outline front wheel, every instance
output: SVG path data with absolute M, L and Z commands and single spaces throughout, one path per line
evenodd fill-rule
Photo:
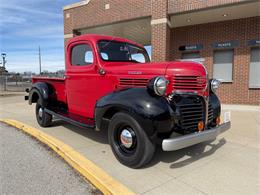
M 138 168 L 148 163 L 152 158 L 154 154 L 155 150 L 155 145 L 149 139 L 144 131 L 139 124 L 133 117 L 126 113 L 120 113 L 115 114 L 112 118 L 108 130 L 108 135 L 109 143 L 116 158 L 123 164 L 129 167 L 134 168 Z
M 43 127 L 47 127 L 51 125 L 52 121 L 52 115 L 49 114 L 45 112 L 44 107 L 41 105 L 39 100 L 38 100 L 36 105 L 36 109 L 35 114 L 36 112 L 36 118 L 39 125 Z

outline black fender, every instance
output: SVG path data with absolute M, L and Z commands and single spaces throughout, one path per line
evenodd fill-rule
M 36 103 L 38 100 L 39 98 L 41 106 L 47 106 L 50 94 L 50 88 L 46 83 L 42 82 L 38 82 L 33 84 L 29 93 L 29 104 Z
M 220 116 L 221 112 L 221 104 L 219 99 L 215 93 L 211 92 L 210 91 L 209 98 L 209 103 L 211 104 L 213 111 L 213 118 L 215 118 L 219 116 Z
M 100 129 L 107 128 L 107 124 L 112 117 L 114 113 L 121 111 L 129 113 L 132 116 L 138 121 L 150 139 L 156 138 L 158 133 L 163 133 L 171 131 L 173 127 L 174 123 L 173 116 L 174 118 L 174 113 L 171 108 L 166 98 L 158 96 L 153 95 L 148 92 L 146 88 L 130 88 L 120 91 L 116 91 L 105 96 L 98 100 L 96 104 L 95 113 L 95 120 L 97 128 Z

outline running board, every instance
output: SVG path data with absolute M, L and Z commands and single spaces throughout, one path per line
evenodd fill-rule
M 45 112 L 58 118 L 71 124 L 79 127 L 88 128 L 95 128 L 95 124 L 93 120 L 76 115 L 63 113 L 58 113 L 49 109 L 45 108 L 44 110 Z

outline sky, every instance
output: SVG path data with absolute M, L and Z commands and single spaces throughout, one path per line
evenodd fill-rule
M 78 0 L 23 0 L 25 1 L 17 0 L 0 0 L 0 53 L 7 53 L 6 60 L 7 60 L 6 67 L 9 72 L 21 72 L 30 71 L 39 73 L 38 48 L 41 47 L 42 61 L 42 70 L 54 71 L 64 69 L 64 55 L 63 10 L 63 6 L 80 1 Z

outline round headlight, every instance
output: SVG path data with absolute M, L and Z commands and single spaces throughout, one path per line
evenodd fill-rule
M 215 93 L 216 91 L 219 87 L 221 83 L 222 82 L 216 79 L 212 79 L 211 82 L 211 91 Z
M 164 95 L 166 91 L 167 87 L 169 81 L 164 77 L 163 76 L 159 76 L 155 78 L 153 83 L 153 87 L 154 93 L 160 96 Z

